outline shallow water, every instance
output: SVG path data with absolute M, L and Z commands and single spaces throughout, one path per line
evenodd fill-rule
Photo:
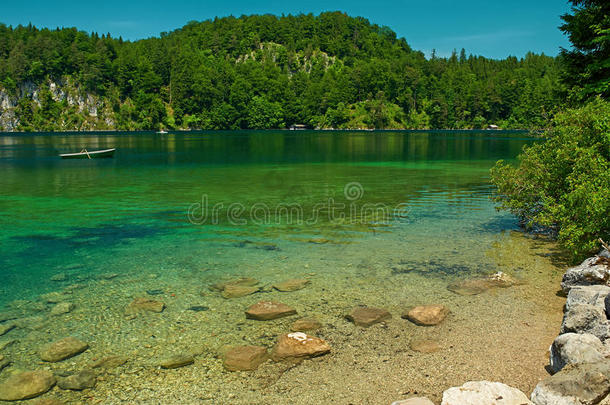
M 298 367 L 310 384 L 322 373 L 329 386 L 307 396 L 326 403 L 340 394 L 342 377 L 333 377 L 356 355 L 382 364 L 364 372 L 373 385 L 353 388 L 339 403 L 380 403 L 410 395 L 415 389 L 437 398 L 448 383 L 469 381 L 468 374 L 490 379 L 502 370 L 510 382 L 527 390 L 544 371 L 544 348 L 557 324 L 545 326 L 562 312 L 552 289 L 559 276 L 554 245 L 519 234 L 514 216 L 496 211 L 490 199 L 489 169 L 497 159 L 513 160 L 524 145 L 535 140 L 524 135 L 495 132 L 271 132 L 244 131 L 166 134 L 93 134 L 0 136 L 0 304 L 43 319 L 10 333 L 23 344 L 7 348 L 17 368 L 32 368 L 38 361 L 30 352 L 37 344 L 72 334 L 97 343 L 74 364 L 53 367 L 79 367 L 92 357 L 118 351 L 129 353 L 146 365 L 164 353 L 204 345 L 208 353 L 218 353 L 223 345 L 250 343 L 272 346 L 277 335 L 288 329 L 287 319 L 264 324 L 243 320 L 243 309 L 261 299 L 277 299 L 297 307 L 300 314 L 318 316 L 328 327 L 319 332 L 338 348 L 332 360 L 321 358 Z M 207 400 L 218 403 L 279 403 L 283 391 L 299 392 L 298 376 L 273 364 L 241 379 L 223 371 L 215 354 L 199 359 L 192 371 L 178 371 L 173 378 L 201 378 L 202 371 L 212 386 L 181 397 L 185 401 Z M 408 306 L 438 302 L 450 305 L 454 319 L 434 328 L 434 337 L 448 348 L 438 354 L 401 356 L 378 349 L 407 346 L 393 335 L 415 337 L 430 333 L 399 319 L 400 311 Z M 266 285 L 289 278 L 306 277 L 313 281 L 306 289 L 291 293 L 270 292 L 227 301 L 206 289 L 207 284 L 237 276 L 251 276 Z M 377 350 L 355 349 L 348 336 L 363 334 L 341 317 L 357 304 L 385 307 L 394 315 L 389 332 L 374 326 L 363 341 L 376 342 Z M 525 285 L 472 297 L 457 296 L 444 288 L 451 281 L 503 271 L 524 281 Z M 146 296 L 149 289 L 169 306 L 159 318 L 124 320 L 123 309 L 135 296 Z M 69 300 L 78 305 L 74 311 L 61 317 L 45 317 L 46 304 L 36 308 L 40 295 L 74 285 Z M 401 378 L 414 386 L 368 397 L 372 388 L 409 364 L 420 370 Z M 117 381 L 109 378 L 100 384 L 109 404 L 124 400 L 153 401 L 160 393 L 126 395 Z M 114 159 L 60 160 L 57 153 L 118 147 Z M 177 395 L 166 380 L 141 364 L 129 375 L 146 380 L 168 395 Z M 493 368 L 493 342 L 504 341 L 515 338 L 496 360 L 503 363 Z M 439 363 L 452 369 L 430 378 L 422 369 L 439 370 Z M 522 347 L 524 336 L 529 336 L 534 356 Z M 78 394 L 59 392 L 67 401 L 79 401 Z M 527 371 L 522 379 L 510 369 L 520 366 Z M 210 311 L 185 311 L 194 305 L 210 307 Z M 50 278 L 64 272 L 68 280 L 53 282 Z M 261 379 L 275 381 L 252 388 Z M 525 322 L 531 330 L 515 331 Z M 113 279 L 104 278 L 107 273 L 119 274 Z

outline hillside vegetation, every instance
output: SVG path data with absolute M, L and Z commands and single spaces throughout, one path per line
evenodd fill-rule
M 105 34 L 89 34 L 70 28 L 53 30 L 0 25 L 0 130 L 122 129 L 193 128 L 209 129 L 282 128 L 296 123 L 323 128 L 483 128 L 490 123 L 505 128 L 534 128 L 544 126 L 555 110 L 563 90 L 559 80 L 561 71 L 557 59 L 532 53 L 521 59 L 492 60 L 477 56 L 468 56 L 464 50 L 447 58 L 427 58 L 388 28 L 378 26 L 361 17 L 352 18 L 338 11 L 318 15 L 276 16 L 269 15 L 233 17 L 190 23 L 175 31 L 152 38 L 131 42 Z

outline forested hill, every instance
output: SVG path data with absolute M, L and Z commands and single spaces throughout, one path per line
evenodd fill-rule
M 53 30 L 0 25 L 0 130 L 143 129 L 175 128 L 227 129 L 250 128 L 283 128 L 295 123 L 322 128 L 481 128 L 492 123 L 504 128 L 527 128 L 544 126 L 558 104 L 562 92 L 559 61 L 552 57 L 530 54 L 522 59 L 493 60 L 478 56 L 467 56 L 464 50 L 447 58 L 427 58 L 388 28 L 375 25 L 360 17 L 353 18 L 337 11 L 318 15 L 276 16 L 267 15 L 218 18 L 212 21 L 192 22 L 175 31 L 152 38 L 131 42 L 105 34 L 89 34 L 70 28 Z

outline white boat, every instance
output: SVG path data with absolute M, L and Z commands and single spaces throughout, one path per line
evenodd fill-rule
M 105 158 L 112 158 L 116 149 L 115 147 L 110 149 L 99 150 L 93 151 L 88 151 L 84 149 L 80 152 L 76 153 L 72 153 L 60 154 L 61 159 L 82 159 Z
M 162 130 L 155 132 L 158 134 L 167 134 L 168 132 L 162 129 Z

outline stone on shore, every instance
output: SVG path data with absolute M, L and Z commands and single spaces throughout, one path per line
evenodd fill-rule
M 566 311 L 571 309 L 574 305 L 585 304 L 593 305 L 600 308 L 606 312 L 606 308 L 605 301 L 610 294 L 610 287 L 603 285 L 592 285 L 590 286 L 575 286 L 570 289 L 566 302 Z
M 259 291 L 260 289 L 259 287 L 253 286 L 231 285 L 228 285 L 222 290 L 221 294 L 223 297 L 228 299 L 233 298 L 237 298 L 242 297 L 253 294 Z
M 449 312 L 449 309 L 443 305 L 427 305 L 423 306 L 417 306 L 413 308 L 406 313 L 402 315 L 402 318 L 407 319 L 419 326 L 433 326 L 439 324 L 445 319 Z
M 391 314 L 387 310 L 378 308 L 370 307 L 356 307 L 345 317 L 356 325 L 365 327 L 369 327 L 376 323 L 382 322 L 386 320 L 391 318 Z
M 425 397 L 413 397 L 415 398 L 411 398 L 402 400 L 395 401 L 390 405 L 435 405 L 432 401 Z
M 97 360 L 90 364 L 90 367 L 93 368 L 112 369 L 124 365 L 129 359 L 125 356 L 108 356 Z
M 290 292 L 299 290 L 305 288 L 310 282 L 310 280 L 304 279 L 291 279 L 283 282 L 277 283 L 272 286 L 277 290 L 283 292 Z
M 176 355 L 165 359 L 160 362 L 161 368 L 166 369 L 173 369 L 183 367 L 194 363 L 194 357 L 191 355 Z
M 86 389 L 95 387 L 97 381 L 97 377 L 94 371 L 86 369 L 74 374 L 67 377 L 59 378 L 58 377 L 57 384 L 61 389 L 68 390 L 73 390 L 78 391 Z
M 411 350 L 422 353 L 431 353 L 436 352 L 441 350 L 440 345 L 436 341 L 428 339 L 416 339 L 411 342 L 410 345 Z
M 575 286 L 600 285 L 608 285 L 610 278 L 610 266 L 601 261 L 597 255 L 586 259 L 579 265 L 568 269 L 564 275 L 562 281 L 561 286 L 564 292 L 567 293 Z
M 16 327 L 17 326 L 13 323 L 9 324 L 0 325 L 0 336 L 4 335 Z
M 89 348 L 88 344 L 74 337 L 68 337 L 58 341 L 44 345 L 40 350 L 39 354 L 41 359 L 48 362 L 57 362 L 74 356 L 83 352 Z
M 321 323 L 315 319 L 311 318 L 303 318 L 294 322 L 291 326 L 291 330 L 295 332 L 303 332 L 316 330 L 322 327 Z
M 604 310 L 596 306 L 588 304 L 572 305 L 569 310 L 564 315 L 560 333 L 589 333 L 594 335 L 603 341 L 610 337 L 610 323 L 606 317 Z
M 492 288 L 507 288 L 519 284 L 519 281 L 503 272 L 500 271 L 491 275 L 484 277 L 462 280 L 457 281 L 452 283 L 447 286 L 448 290 L 457 294 L 467 296 L 480 294 Z
M 127 307 L 125 311 L 126 314 L 135 314 L 141 312 L 150 312 L 159 313 L 163 311 L 166 305 L 162 302 L 153 300 L 146 298 L 141 297 L 133 300 Z
M 250 319 L 259 320 L 271 320 L 279 318 L 296 314 L 298 312 L 294 309 L 282 303 L 270 301 L 261 301 L 249 307 L 246 311 L 246 318 Z
M 277 362 L 285 360 L 295 360 L 297 361 L 308 358 L 315 357 L 329 353 L 331 349 L 329 344 L 322 339 L 307 335 L 301 332 L 294 332 L 287 334 L 281 335 L 273 349 L 271 355 L 272 360 Z
M 71 312 L 75 307 L 76 306 L 72 303 L 68 302 L 62 302 L 58 303 L 51 309 L 50 314 L 54 316 L 65 314 Z
M 255 370 L 268 359 L 267 348 L 260 346 L 249 346 L 238 346 L 231 349 L 225 354 L 223 362 L 225 369 L 232 371 L 240 371 Z
M 550 367 L 554 373 L 558 372 L 564 367 L 569 364 L 592 363 L 603 361 L 605 358 L 605 349 L 603 344 L 596 336 L 589 334 L 565 333 L 557 337 L 554 341 L 550 349 Z
M 12 376 L 0 384 L 0 400 L 7 401 L 13 401 L 29 399 L 39 396 L 50 390 L 56 384 L 56 380 L 51 371 L 43 370 L 23 372 Z
M 566 405 L 599 404 L 608 402 L 600 402 L 610 394 L 610 362 L 605 361 L 596 363 L 586 363 L 576 364 L 564 367 L 561 371 L 545 379 L 537 385 L 531 395 L 531 400 L 537 405 Z
M 468 382 L 459 387 L 453 387 L 446 390 L 443 394 L 441 405 L 532 405 L 532 403 L 525 394 L 517 389 L 502 383 L 485 381 L 477 381 L 475 382 Z

